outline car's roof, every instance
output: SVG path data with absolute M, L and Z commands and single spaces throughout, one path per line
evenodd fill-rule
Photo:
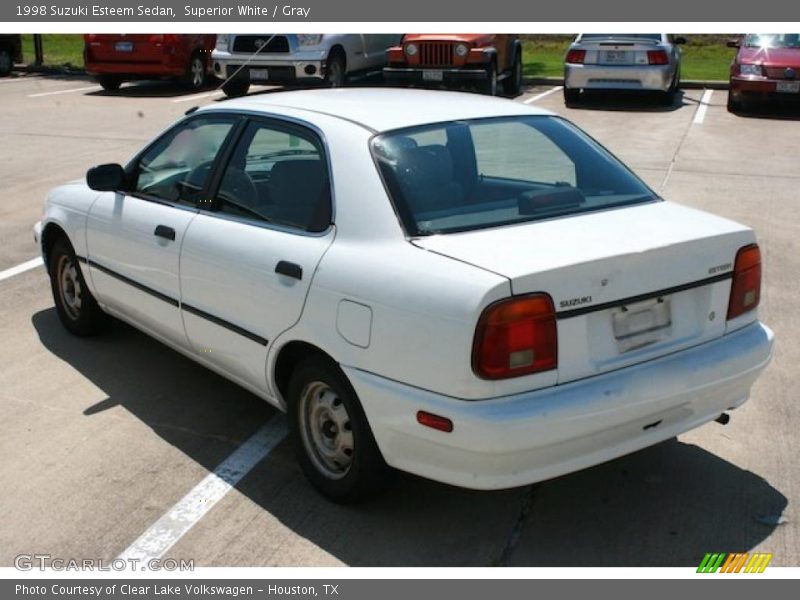
M 552 115 L 548 111 L 510 100 L 471 93 L 395 88 L 335 88 L 263 93 L 225 101 L 204 107 L 200 110 L 244 110 L 277 114 L 290 110 L 307 112 L 312 123 L 314 113 L 336 117 L 377 132 L 440 122 L 500 116 L 533 115 Z

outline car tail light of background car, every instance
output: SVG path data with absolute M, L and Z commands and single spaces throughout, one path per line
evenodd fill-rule
M 570 64 L 583 64 L 585 60 L 586 51 L 579 49 L 573 49 L 568 51 L 566 59 L 566 62 Z
M 669 58 L 667 52 L 663 50 L 652 50 L 647 52 L 648 64 L 653 65 L 665 65 L 669 64 Z
M 557 365 L 557 338 L 555 309 L 551 297 L 543 292 L 499 301 L 486 308 L 480 318 L 476 330 L 472 359 L 474 373 L 485 379 L 504 379 L 554 369 Z
M 727 319 L 730 320 L 756 308 L 760 299 L 761 275 L 761 257 L 758 245 L 754 244 L 739 249 L 736 257 L 728 309 Z

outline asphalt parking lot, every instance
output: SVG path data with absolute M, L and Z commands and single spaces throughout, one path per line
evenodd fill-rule
M 103 338 L 74 339 L 59 325 L 42 267 L 3 276 L 38 255 L 30 233 L 49 188 L 82 176 L 91 164 L 126 161 L 139 147 L 192 106 L 219 100 L 221 92 L 186 94 L 169 84 L 139 83 L 109 94 L 85 79 L 29 76 L 0 79 L 0 133 L 4 150 L 0 170 L 0 331 L 0 502 L 4 524 L 0 531 L 0 566 L 12 566 L 18 554 L 46 553 L 61 558 L 114 558 L 134 549 L 140 536 L 168 517 L 174 523 L 159 533 L 167 557 L 195 560 L 196 566 L 693 566 L 708 552 L 773 552 L 772 565 L 800 566 L 800 530 L 794 505 L 800 498 L 800 422 L 795 391 L 800 385 L 800 266 L 798 239 L 800 110 L 763 111 L 743 118 L 726 112 L 726 91 L 687 90 L 672 108 L 646 98 L 592 97 L 579 109 L 565 109 L 559 88 L 533 86 L 516 99 L 564 114 L 606 145 L 666 198 L 744 222 L 757 230 L 765 263 L 760 317 L 777 333 L 775 359 L 726 427 L 713 423 L 658 446 L 588 470 L 526 488 L 475 493 L 400 474 L 387 494 L 364 505 L 341 507 L 323 500 L 305 481 L 286 441 L 279 443 L 226 493 L 189 494 L 266 423 L 281 427 L 274 410 L 260 400 L 129 327 L 118 323 Z M 175 508 L 188 501 L 201 504 L 189 527 L 178 528 Z

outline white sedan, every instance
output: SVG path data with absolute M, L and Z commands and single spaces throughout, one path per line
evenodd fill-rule
M 451 484 L 478 489 L 508 488 L 555 477 L 641 449 L 713 420 L 742 404 L 772 355 L 773 333 L 757 319 L 762 264 L 753 231 L 740 224 L 663 200 L 600 145 L 562 117 L 519 103 L 476 95 L 419 90 L 337 89 L 272 93 L 214 104 L 191 112 L 149 144 L 125 166 L 104 164 L 88 171 L 87 178 L 52 190 L 35 233 L 48 266 L 56 308 L 65 328 L 80 336 L 101 332 L 106 313 L 122 319 L 286 411 L 299 462 L 315 488 L 336 501 L 353 500 L 379 489 L 392 467 Z

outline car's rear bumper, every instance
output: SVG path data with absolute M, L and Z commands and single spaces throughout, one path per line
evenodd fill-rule
M 485 81 L 488 77 L 488 71 L 484 68 L 477 67 L 461 68 L 426 68 L 404 67 L 384 67 L 383 72 L 384 79 L 389 82 L 396 82 L 430 84 L 453 84 L 466 82 Z
M 675 76 L 675 65 L 624 66 L 565 64 L 565 87 L 569 89 L 628 90 L 668 91 Z
M 390 466 L 435 480 L 473 489 L 500 489 L 537 482 L 595 465 L 666 440 L 716 418 L 723 412 L 745 402 L 753 383 L 772 357 L 773 333 L 758 321 L 714 341 L 661 358 L 613 372 L 543 390 L 489 400 L 469 401 L 435 394 L 353 368 L 343 367 L 359 396 L 381 452 Z M 449 418 L 453 423 L 453 432 L 447 433 L 422 426 L 415 419 L 420 409 Z
M 270 75 L 266 82 L 272 81 L 281 82 L 309 79 L 315 79 L 320 80 L 324 78 L 325 71 L 326 55 L 317 51 L 280 54 L 259 55 L 255 57 L 243 54 L 215 51 L 212 55 L 212 67 L 214 75 L 221 79 L 225 79 L 234 73 L 243 77 L 248 76 L 249 69 L 266 69 Z
M 134 78 L 139 78 L 152 77 L 156 78 L 167 77 L 177 77 L 183 75 L 186 69 L 186 65 L 155 62 L 145 63 L 123 62 L 117 62 L 110 61 L 106 62 L 92 62 L 86 65 L 86 72 L 90 75 L 113 75 L 126 76 Z

